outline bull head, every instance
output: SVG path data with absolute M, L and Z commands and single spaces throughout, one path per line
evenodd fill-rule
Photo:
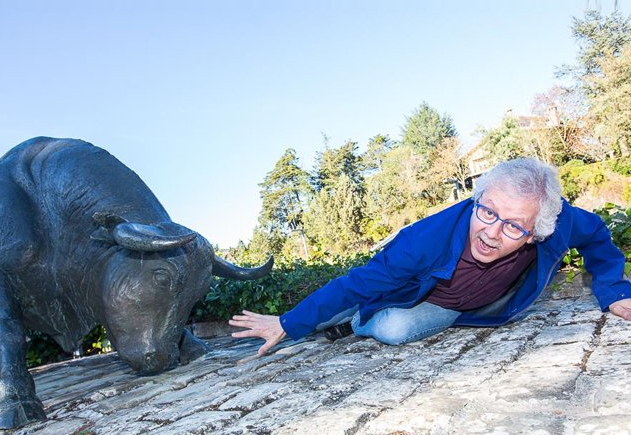
M 92 217 L 101 226 L 91 235 L 93 239 L 120 247 L 107 263 L 102 277 L 101 290 L 103 311 L 101 319 L 120 357 L 143 374 L 157 373 L 174 367 L 179 360 L 187 361 L 193 358 L 189 355 L 182 355 L 180 351 L 198 356 L 208 350 L 205 344 L 184 331 L 184 325 L 195 303 L 209 291 L 213 275 L 221 277 L 243 280 L 260 278 L 268 273 L 274 264 L 272 257 L 263 266 L 255 268 L 241 268 L 214 255 L 212 247 L 202 236 L 181 225 L 171 222 L 165 222 L 153 225 L 128 222 L 117 215 L 98 213 Z

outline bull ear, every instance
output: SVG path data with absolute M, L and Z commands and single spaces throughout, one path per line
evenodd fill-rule
M 127 220 L 116 214 L 105 212 L 95 212 L 92 217 L 93 221 L 100 227 L 92 233 L 90 237 L 91 239 L 105 242 L 111 244 L 117 244 L 112 233 L 115 227 L 120 224 L 127 222 Z
M 117 225 L 112 232 L 113 238 L 117 244 L 128 249 L 137 251 L 152 252 L 164 251 L 180 247 L 192 241 L 197 237 L 197 233 L 183 226 L 170 222 L 152 225 L 125 222 Z
M 98 225 L 107 229 L 114 229 L 117 225 L 121 223 L 128 222 L 127 220 L 120 216 L 112 213 L 104 212 L 95 212 L 92 217 L 93 221 L 98 224 Z

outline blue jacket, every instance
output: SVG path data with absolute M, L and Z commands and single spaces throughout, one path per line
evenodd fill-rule
M 347 275 L 335 279 L 311 294 L 290 311 L 281 316 L 282 327 L 291 338 L 298 339 L 312 332 L 318 324 L 323 323 L 342 311 L 358 305 L 362 325 L 377 311 L 389 307 L 409 308 L 418 303 L 437 283 L 437 279 L 450 279 L 464 249 L 474 203 L 470 198 L 402 229 L 394 239 L 365 265 L 351 270 Z M 517 319 L 536 299 L 558 271 L 563 257 L 569 248 L 576 248 L 583 256 L 586 270 L 592 274 L 592 290 L 604 312 L 612 302 L 631 297 L 631 282 L 624 279 L 624 256 L 612 243 L 609 231 L 600 217 L 563 201 L 562 211 L 558 217 L 555 232 L 543 242 L 537 243 L 537 260 L 501 299 L 481 308 L 463 312 L 454 325 L 483 326 L 498 326 Z

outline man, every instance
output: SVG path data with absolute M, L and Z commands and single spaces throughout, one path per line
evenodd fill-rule
M 333 280 L 310 295 L 290 311 L 278 317 L 243 311 L 243 315 L 235 315 L 229 324 L 247 329 L 234 333 L 232 337 L 260 337 L 266 341 L 258 353 L 263 354 L 287 335 L 295 340 L 323 327 L 328 338 L 335 339 L 353 332 L 389 344 L 399 344 L 421 339 L 453 326 L 499 326 L 518 319 L 550 282 L 558 270 L 562 259 L 569 248 L 576 248 L 583 256 L 586 270 L 592 274 L 592 289 L 603 311 L 607 311 L 631 321 L 631 283 L 624 278 L 624 256 L 612 243 L 609 231 L 597 215 L 572 206 L 561 198 L 561 190 L 555 169 L 531 157 L 501 163 L 478 181 L 473 197 L 406 227 L 364 266 L 352 269 L 347 275 Z M 350 324 L 343 321 L 350 318 Z

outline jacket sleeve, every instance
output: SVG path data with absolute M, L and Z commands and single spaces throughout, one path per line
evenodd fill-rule
M 335 315 L 369 300 L 380 294 L 397 289 L 403 286 L 419 273 L 422 267 L 422 258 L 421 249 L 415 248 L 415 240 L 419 240 L 414 235 L 414 230 L 410 226 L 400 232 L 383 250 L 375 255 L 366 265 L 352 269 L 347 275 L 339 277 L 331 281 L 308 296 L 291 310 L 281 316 L 281 324 L 286 333 L 294 340 L 305 336 L 315 330 L 317 325 L 331 319 Z
M 576 248 L 583 257 L 586 270 L 592 275 L 592 290 L 602 310 L 607 311 L 610 304 L 622 299 L 631 298 L 631 283 L 624 278 L 624 270 L 625 258 L 618 248 L 613 244 L 610 233 L 602 219 L 596 214 L 571 206 L 573 216 L 572 223 L 572 229 L 568 246 Z

